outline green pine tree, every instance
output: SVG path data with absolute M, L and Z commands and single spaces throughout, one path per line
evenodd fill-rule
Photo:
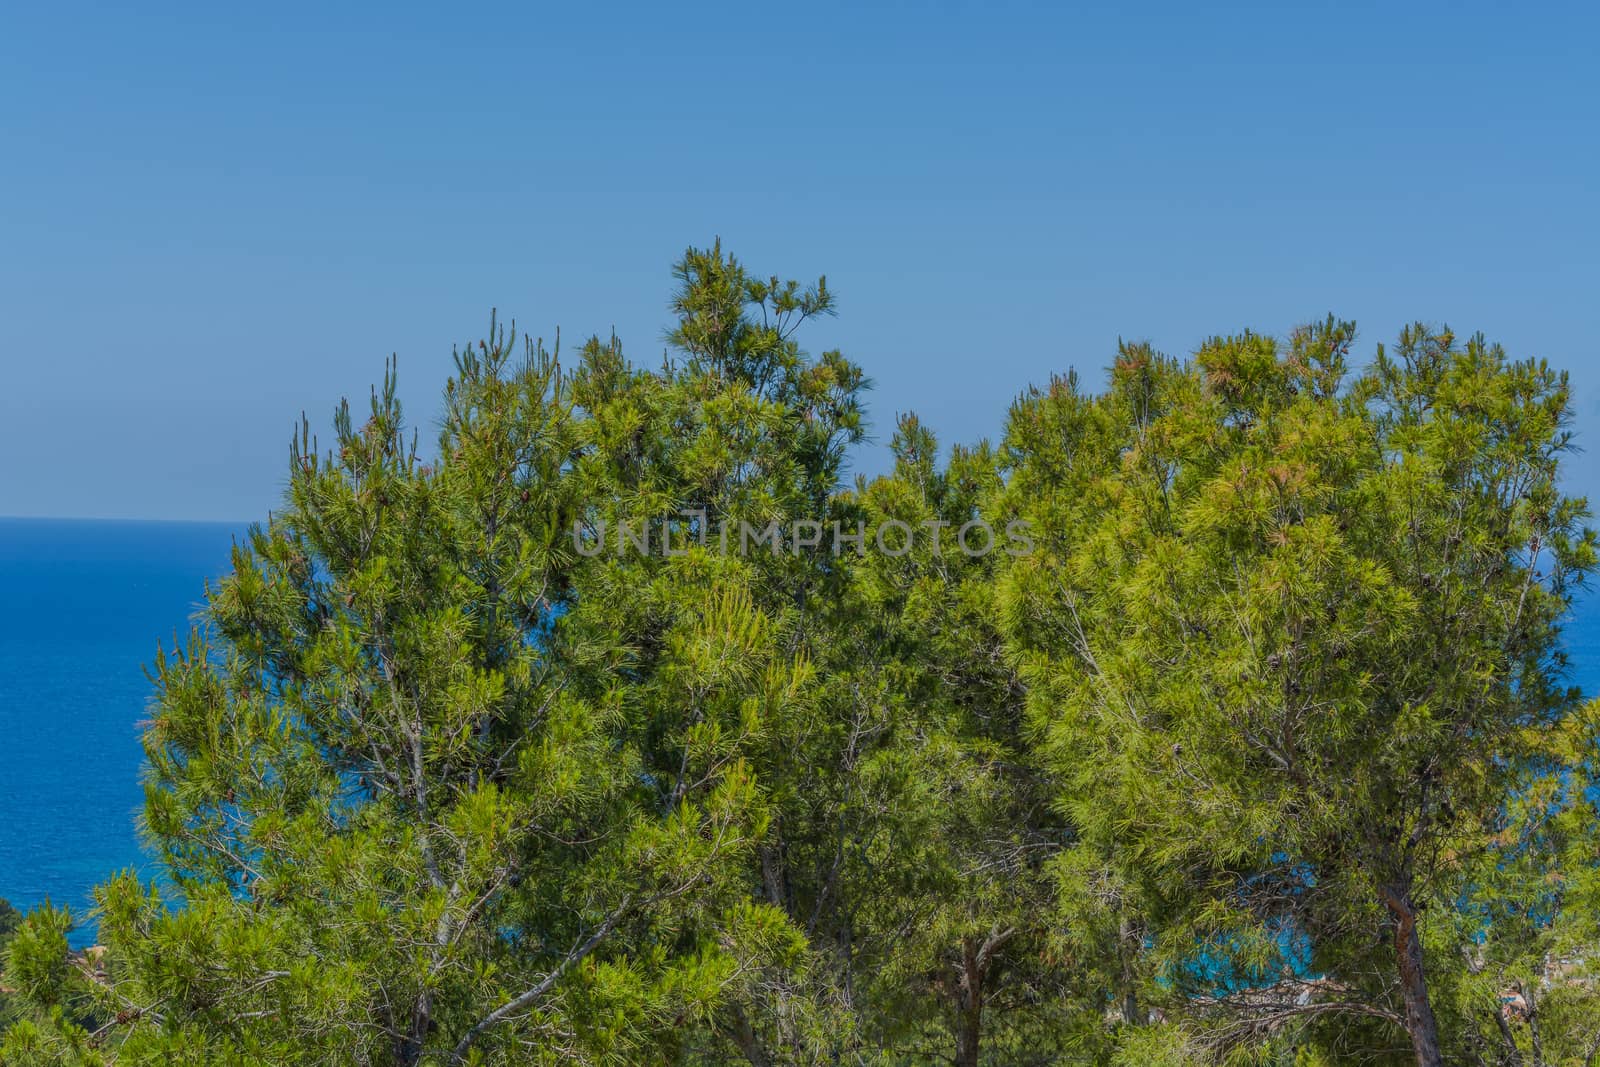
M 1429 941 L 1428 915 L 1451 910 L 1480 873 L 1486 834 L 1501 823 L 1528 769 L 1548 761 L 1580 705 L 1562 683 L 1558 624 L 1595 554 L 1582 503 L 1559 492 L 1558 461 L 1569 445 L 1570 396 L 1564 376 L 1485 344 L 1415 327 L 1353 380 L 1344 367 L 1354 328 L 1331 320 L 1280 343 L 1252 334 L 1212 341 L 1186 366 L 1126 348 L 1105 399 L 1044 399 L 1014 418 L 1014 434 L 1032 434 L 1014 480 L 1044 485 L 1034 506 L 1046 550 L 1013 567 L 1006 594 L 1008 626 L 1034 689 L 1038 727 L 1068 784 L 1062 799 L 1089 844 L 1151 922 L 1151 954 L 1191 1015 L 1210 1005 L 1209 1044 L 1224 1049 L 1252 1042 L 1271 1024 L 1317 1020 L 1340 1056 L 1377 1051 L 1401 1032 L 1422 1066 L 1466 1055 L 1437 1022 L 1433 979 L 1456 968 L 1453 954 Z M 1037 406 L 1056 407 L 1064 433 L 1039 434 Z

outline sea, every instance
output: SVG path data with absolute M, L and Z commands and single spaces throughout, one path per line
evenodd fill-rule
M 25 910 L 47 901 L 70 908 L 81 921 L 71 937 L 77 947 L 93 942 L 92 888 L 114 873 L 130 869 L 147 880 L 159 878 L 159 868 L 141 847 L 136 818 L 142 806 L 140 725 L 147 717 L 152 688 L 144 672 L 161 643 L 170 648 L 188 633 L 204 598 L 205 585 L 227 572 L 232 544 L 245 533 L 245 524 L 14 519 L 0 518 L 0 897 Z M 1600 593 L 1589 592 L 1578 604 L 1565 633 L 1573 680 L 1588 693 L 1600 692 Z
M 227 573 L 234 538 L 243 536 L 246 524 L 0 519 L 0 896 L 23 910 L 49 900 L 88 921 L 93 886 L 117 872 L 131 869 L 148 879 L 159 873 L 140 843 L 135 819 L 142 806 L 140 723 L 147 718 L 152 688 L 144 672 L 161 643 L 169 648 L 188 633 L 205 594 L 205 582 Z M 85 921 L 72 934 L 77 946 L 93 942 L 94 923 Z

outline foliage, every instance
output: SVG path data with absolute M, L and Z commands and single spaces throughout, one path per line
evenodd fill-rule
M 1451 911 L 1485 873 L 1481 860 L 1532 770 L 1559 764 L 1581 705 L 1562 685 L 1557 629 L 1575 586 L 1595 563 L 1582 503 L 1560 495 L 1556 462 L 1569 443 L 1567 381 L 1539 362 L 1512 362 L 1497 348 L 1415 326 L 1364 373 L 1345 383 L 1353 326 L 1329 320 L 1280 343 L 1250 334 L 1210 341 L 1187 366 L 1126 347 L 1106 397 L 1086 401 L 1068 387 L 1029 401 L 1013 418 L 1019 482 L 1064 483 L 1054 471 L 1083 469 L 1092 484 L 1066 523 L 1048 489 L 1034 499 L 1045 550 L 1019 562 L 1007 577 L 1006 618 L 1031 684 L 1040 738 L 1068 781 L 1061 802 L 1091 848 L 1152 922 L 1150 961 L 1188 1009 L 1214 1004 L 1207 1039 L 1223 1053 L 1291 1020 L 1346 1056 L 1403 1029 L 1419 1063 L 1441 1063 L 1441 1038 L 1429 996 L 1428 971 L 1455 968 L 1456 946 L 1423 949 L 1425 914 Z M 1082 876 L 1102 877 L 1094 862 L 1066 871 L 1070 898 L 1083 898 Z M 1028 448 L 1041 420 L 1069 427 L 1043 450 Z
M 807 355 L 799 331 L 836 310 L 829 286 L 754 276 L 716 244 L 677 263 L 669 357 L 653 370 L 630 363 L 617 339 L 591 338 L 571 357 L 499 327 L 457 353 L 433 450 L 404 422 L 391 367 L 361 422 L 342 404 L 326 452 L 303 424 L 292 443 L 285 505 L 240 543 L 195 632 L 155 658 L 144 828 L 164 879 L 114 878 L 96 892 L 101 952 L 69 952 L 70 914 L 45 907 L 21 922 L 4 956 L 14 1019 L 0 1044 L 0 1064 L 905 1064 L 1462 1062 L 1584 1064 L 1600 1045 L 1600 870 L 1592 766 L 1600 714 L 1564 685 L 1559 626 L 1596 555 L 1583 504 L 1558 489 L 1571 405 L 1565 377 L 1484 343 L 1417 326 L 1352 373 L 1353 326 L 1330 319 L 1280 340 L 1250 334 L 1214 339 L 1187 361 L 1124 344 L 1100 394 L 1068 374 L 1020 396 L 999 440 L 947 452 L 914 415 L 897 422 L 891 470 L 847 483 L 851 448 L 863 440 L 865 375 L 838 351 Z M 977 523 L 989 531 L 989 551 L 966 550 Z

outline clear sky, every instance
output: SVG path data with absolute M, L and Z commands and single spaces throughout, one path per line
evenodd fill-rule
M 1583 441 L 1600 448 L 1600 177 L 1600 7 L 1496 4 L 875 5 L 364 5 L 216 4 L 151 12 L 50 2 L 6 5 L 0 28 L 0 515 L 260 518 L 281 492 L 290 424 L 303 408 L 324 428 L 339 395 L 363 398 L 391 351 L 399 357 L 403 393 L 429 440 L 452 343 L 482 336 L 491 306 L 545 337 L 617 330 L 635 359 L 659 359 L 672 258 L 717 236 L 758 272 L 830 277 L 841 313 L 803 336 L 809 348 L 842 347 L 873 376 L 876 440 L 860 467 L 878 469 L 895 412 L 914 408 L 949 440 L 992 434 L 1021 387 L 1072 365 L 1097 381 L 1120 336 L 1151 340 L 1174 354 L 1242 326 L 1276 333 L 1331 311 L 1361 324 L 1364 353 L 1416 317 L 1488 335 L 1574 371 Z M 1600 491 L 1581 456 L 1572 483 Z

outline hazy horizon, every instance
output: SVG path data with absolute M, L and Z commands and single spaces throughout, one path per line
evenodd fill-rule
M 0 481 L 0 514 L 248 522 L 279 503 L 291 428 L 304 410 L 324 438 L 341 395 L 359 406 L 393 353 L 413 422 L 429 441 L 453 345 L 482 337 L 491 311 L 565 347 L 614 328 L 636 362 L 659 360 L 674 258 L 717 237 L 757 273 L 829 279 L 840 313 L 802 332 L 809 351 L 840 348 L 878 384 L 868 398 L 873 437 L 856 470 L 881 471 L 896 412 L 915 409 L 945 444 L 996 434 L 1013 395 L 1072 366 L 1094 385 L 1124 336 L 1183 356 L 1212 334 L 1248 328 L 1277 334 L 1331 312 L 1358 320 L 1360 362 L 1414 317 L 1476 333 L 1573 371 L 1580 445 L 1600 431 L 1600 359 L 1587 321 L 1600 271 L 1600 211 L 1591 190 L 1600 155 L 1600 70 L 1590 59 L 1600 8 L 1389 7 L 1089 10 L 1027 5 L 917 12 L 825 5 L 784 21 L 740 8 L 502 11 L 470 20 L 420 8 L 147 11 L 35 6 L 8 12 L 0 38 L 1 194 L 18 209 L 0 220 L 0 447 L 12 459 Z M 1568 482 L 1593 495 L 1600 481 L 1580 458 Z

